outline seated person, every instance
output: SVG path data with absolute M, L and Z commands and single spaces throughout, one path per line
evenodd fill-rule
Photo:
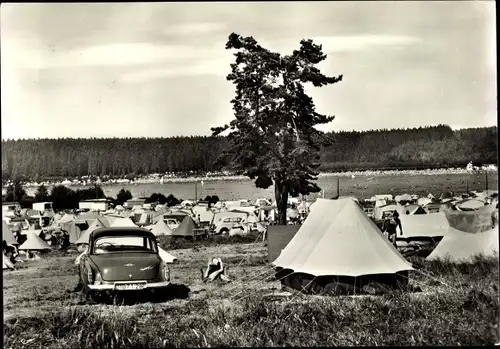
M 215 279 L 219 277 L 224 281 L 228 282 L 230 281 L 226 274 L 226 270 L 227 271 L 220 258 L 213 258 L 208 261 L 206 271 L 203 271 L 203 269 L 201 269 L 203 282 L 209 281 L 211 282 L 215 280 Z
M 39 260 L 40 258 L 35 252 L 28 250 L 27 253 L 27 260 Z

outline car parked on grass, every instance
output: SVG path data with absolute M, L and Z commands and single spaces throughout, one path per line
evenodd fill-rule
M 230 230 L 237 227 L 242 226 L 244 220 L 240 217 L 225 217 L 220 223 L 212 225 L 212 231 L 216 234 L 227 234 L 231 231 Z
M 124 291 L 135 291 L 148 290 L 153 292 L 166 289 L 170 284 L 170 270 L 168 265 L 160 258 L 156 238 L 153 233 L 141 228 L 127 227 L 99 228 L 90 234 L 88 251 L 82 257 L 79 264 L 79 272 L 84 294 L 95 299 L 103 293 L 114 293 Z

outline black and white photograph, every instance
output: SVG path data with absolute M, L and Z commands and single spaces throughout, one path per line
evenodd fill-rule
M 366 1 L 117 2 L 1 3 L 0 15 L 2 219 L 3 273 L 3 346 L 9 349 L 227 347 L 485 346 L 500 345 L 500 269 L 499 264 L 496 1 Z

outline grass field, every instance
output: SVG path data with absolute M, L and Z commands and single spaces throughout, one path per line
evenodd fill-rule
M 85 303 L 79 293 L 66 293 L 77 285 L 77 268 L 73 263 L 76 255 L 51 255 L 40 261 L 27 263 L 17 270 L 4 273 L 4 348 L 114 348 L 240 346 L 327 346 L 352 345 L 490 345 L 498 342 L 499 296 L 498 288 L 499 272 L 497 260 L 480 258 L 472 265 L 458 265 L 445 262 L 426 263 L 419 257 L 413 257 L 411 262 L 420 265 L 423 272 L 412 272 L 411 278 L 424 292 L 412 294 L 397 292 L 382 296 L 335 297 L 307 296 L 297 293 L 291 296 L 283 295 L 279 281 L 268 279 L 267 248 L 262 242 L 242 244 L 225 244 L 217 246 L 197 246 L 187 249 L 178 249 L 172 252 L 180 261 L 172 267 L 172 276 L 177 290 L 190 288 L 189 297 L 154 302 L 139 302 L 128 305 L 108 305 Z M 211 256 L 221 256 L 228 266 L 233 282 L 226 284 L 205 284 L 200 281 L 200 270 Z M 282 295 L 267 296 L 274 292 Z

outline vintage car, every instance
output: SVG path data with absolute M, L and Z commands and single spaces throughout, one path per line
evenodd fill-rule
M 118 291 L 160 290 L 167 288 L 170 284 L 170 271 L 168 265 L 160 258 L 156 238 L 153 233 L 141 228 L 127 227 L 116 227 L 112 228 L 98 228 L 90 234 L 87 252 L 81 257 L 79 272 L 84 294 L 93 298 L 109 291 L 114 293 Z

